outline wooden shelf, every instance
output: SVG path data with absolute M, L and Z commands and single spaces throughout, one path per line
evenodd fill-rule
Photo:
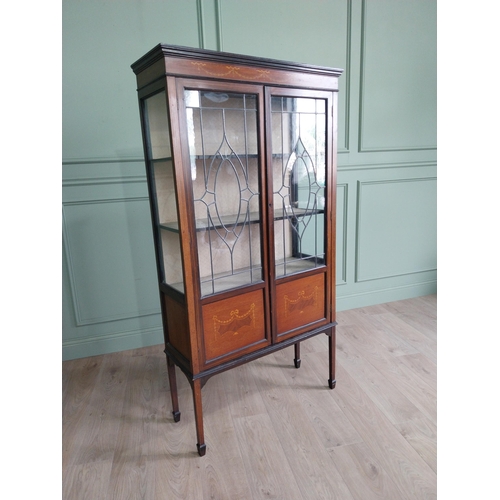
M 255 278 L 262 272 L 262 266 L 256 266 L 251 269 L 248 267 L 235 270 L 233 274 L 229 272 L 216 274 L 213 278 L 209 276 L 201 276 L 201 283 L 202 295 L 209 295 L 227 290 L 257 283 L 263 280 Z M 276 262 L 276 278 L 285 276 L 285 267 L 288 275 L 290 272 L 297 273 L 324 266 L 322 262 L 319 267 L 310 257 L 300 258 L 289 257 L 286 261 L 280 260 Z M 168 285 L 184 294 L 183 283 L 175 283 Z

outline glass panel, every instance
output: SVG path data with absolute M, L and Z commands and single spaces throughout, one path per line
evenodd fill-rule
M 173 162 L 171 156 L 168 110 L 165 92 L 162 92 L 144 100 L 144 113 L 148 146 L 149 163 L 155 196 L 157 221 L 159 225 L 160 240 L 158 244 L 160 253 L 160 263 L 163 282 L 184 293 L 180 239 L 177 211 L 177 204 L 175 187 Z
M 197 241 L 202 295 L 206 296 L 221 291 L 262 281 L 260 193 L 257 122 L 257 99 L 255 95 L 206 91 L 186 90 L 185 95 L 197 235 Z
M 171 149 L 169 129 L 169 120 L 165 92 L 161 92 L 145 100 L 145 115 L 147 120 L 149 153 L 151 159 L 166 158 L 171 158 Z
M 322 99 L 283 97 L 274 96 L 271 101 L 273 177 L 274 226 L 276 265 L 276 277 L 283 276 L 325 265 L 325 226 L 326 138 L 326 102 Z

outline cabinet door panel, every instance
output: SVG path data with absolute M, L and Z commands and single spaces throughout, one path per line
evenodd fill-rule
M 327 135 L 327 114 L 329 94 L 322 94 L 296 91 L 297 96 L 272 95 L 270 99 L 271 131 L 268 135 L 272 150 L 272 154 L 269 161 L 272 173 L 274 220 L 273 228 L 274 236 L 275 270 L 277 277 L 289 275 L 306 270 L 325 266 L 326 260 L 325 219 L 327 215 Z M 291 93 L 291 89 L 279 92 Z
M 263 346 L 262 343 L 267 343 L 265 327 L 264 298 L 264 289 L 251 292 L 208 304 L 203 306 L 204 341 L 205 349 L 205 357 L 207 362 L 242 350 L 252 351 Z
M 326 319 L 325 296 L 325 273 L 318 274 L 276 285 L 277 325 L 278 335 L 284 334 L 292 330 L 295 330 L 310 324 Z
M 185 105 L 186 136 L 189 152 L 195 226 L 197 234 L 196 247 L 198 258 L 201 296 L 205 297 L 227 290 L 264 281 L 265 273 L 262 253 L 263 229 L 262 204 L 262 135 L 259 131 L 260 110 L 262 106 L 262 88 L 253 86 L 232 86 L 189 80 L 181 82 L 180 87 Z

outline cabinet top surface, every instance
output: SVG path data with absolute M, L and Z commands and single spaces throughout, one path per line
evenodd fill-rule
M 163 44 L 159 44 L 131 65 L 132 69 L 136 75 L 140 73 L 158 61 L 167 58 L 180 58 L 211 62 L 231 64 L 237 64 L 255 67 L 291 71 L 337 77 L 342 74 L 343 69 L 278 60 L 211 50 Z

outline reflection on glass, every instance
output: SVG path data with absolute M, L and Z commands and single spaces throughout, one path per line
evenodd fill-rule
M 262 271 L 260 241 L 261 236 L 260 217 L 260 196 L 257 147 L 257 100 L 255 95 L 209 91 L 185 90 L 186 111 L 197 234 L 198 255 L 200 270 L 202 295 L 208 295 L 262 280 Z
M 148 143 L 148 154 L 157 206 L 157 216 L 160 239 L 158 245 L 161 257 L 161 272 L 163 282 L 184 293 L 179 227 L 177 215 L 177 206 L 170 138 L 168 123 L 169 123 L 165 92 L 161 92 L 144 100 L 144 113 Z
M 326 102 L 322 99 L 282 97 L 273 96 L 271 102 L 273 170 L 274 222 L 276 266 L 276 277 L 287 275 L 325 265 L 325 240 L 324 236 L 326 164 Z

